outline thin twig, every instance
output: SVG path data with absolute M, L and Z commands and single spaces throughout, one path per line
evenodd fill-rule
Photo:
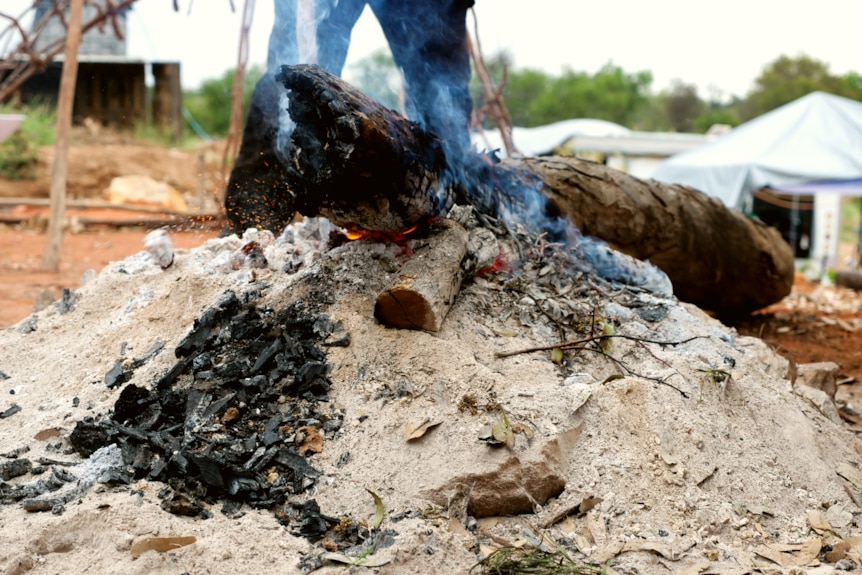
M 621 338 L 646 343 L 675 346 L 687 343 L 696 339 L 707 337 L 708 336 L 695 336 L 679 341 L 668 341 L 652 340 L 620 334 L 599 334 L 575 340 L 550 345 L 540 346 L 505 352 L 496 352 L 495 357 L 502 358 L 540 351 L 549 351 L 556 348 L 565 349 L 572 349 L 594 341 L 600 341 L 609 338 Z
M 621 367 L 631 376 L 652 381 L 659 384 L 667 386 L 681 394 L 683 398 L 689 399 L 689 394 L 663 379 L 644 375 L 634 371 L 623 362 L 617 358 L 599 349 L 595 349 L 587 346 L 577 346 L 569 349 L 575 349 L 597 353 L 611 360 Z

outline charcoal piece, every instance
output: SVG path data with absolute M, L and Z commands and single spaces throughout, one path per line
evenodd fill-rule
M 236 397 L 236 393 L 228 393 L 227 395 L 211 403 L 204 412 L 204 417 L 208 419 L 213 418 L 216 414 L 220 413 L 222 409 Z
M 113 366 L 104 376 L 104 383 L 109 389 L 113 389 L 128 381 L 131 377 L 131 373 L 125 371 L 121 362 L 116 360 Z
M 159 354 L 164 349 L 165 343 L 161 341 L 156 340 L 149 350 L 141 357 L 133 359 L 131 365 L 131 369 L 136 369 L 142 366 L 151 359 Z
M 253 479 L 245 477 L 233 477 L 228 484 L 228 493 L 233 496 L 246 492 L 249 493 L 254 493 L 259 491 L 261 487 L 257 481 Z
M 257 375 L 250 378 L 244 378 L 240 380 L 240 383 L 247 388 L 259 389 L 268 384 L 268 378 L 264 375 Z
M 321 314 L 314 322 L 312 325 L 313 332 L 321 339 L 325 339 L 334 331 L 334 324 L 326 314 Z
M 326 394 L 331 386 L 331 382 L 328 377 L 331 368 L 331 364 L 318 361 L 309 361 L 302 365 L 297 372 L 292 391 L 298 394 L 309 392 L 316 395 Z
M 209 457 L 204 457 L 194 454 L 189 454 L 190 459 L 197 469 L 195 475 L 202 483 L 212 487 L 224 488 L 227 483 L 224 473 L 224 462 L 219 462 Z
M 37 328 L 38 319 L 36 315 L 31 315 L 23 321 L 18 325 L 17 330 L 21 333 L 28 333 L 35 332 Z
M 41 465 L 47 465 L 52 466 L 54 465 L 62 467 L 73 467 L 79 464 L 76 462 L 55 460 L 51 458 L 43 457 L 38 457 L 37 462 Z
M 8 418 L 16 414 L 22 410 L 22 408 L 16 404 L 2 412 L 0 412 L 0 419 Z
M 10 378 L 10 376 L 4 372 L 5 371 L 0 370 L 0 380 L 5 380 Z
M 301 492 L 303 479 L 307 478 L 314 479 L 320 476 L 321 472 L 308 463 L 307 459 L 297 454 L 292 453 L 285 448 L 281 448 L 275 458 L 274 461 L 285 467 L 292 472 L 293 478 L 293 485 L 295 492 Z
M 294 531 L 293 535 L 300 535 L 312 542 L 317 542 L 328 531 L 330 523 L 337 524 L 339 520 L 322 514 L 318 503 L 315 500 L 311 499 L 303 503 L 293 503 L 292 506 L 299 512 L 298 523 L 298 528 Z
M 88 457 L 98 449 L 107 445 L 110 443 L 106 430 L 94 423 L 90 417 L 82 421 L 77 422 L 75 428 L 70 435 L 69 442 L 72 448 L 83 457 Z
M 192 330 L 178 345 L 175 350 L 176 358 L 186 357 L 196 351 L 201 350 L 207 341 L 217 330 L 225 320 L 235 314 L 240 303 L 235 292 L 228 290 L 210 307 L 205 310 L 194 322 Z
M 645 321 L 653 323 L 661 321 L 667 316 L 671 309 L 664 305 L 648 305 L 643 307 L 640 307 L 635 310 L 638 316 Z
M 122 423 L 128 421 L 139 421 L 144 412 L 153 410 L 150 408 L 151 404 L 156 403 L 156 399 L 151 392 L 141 387 L 134 384 L 130 384 L 123 389 L 115 403 L 113 419 L 118 422 Z
M 176 381 L 179 376 L 186 372 L 189 366 L 193 362 L 196 355 L 192 355 L 183 359 L 176 364 L 163 376 L 156 382 L 156 390 L 163 391 L 169 389 Z
M 231 519 L 238 519 L 246 515 L 241 510 L 243 502 L 231 499 L 225 499 L 221 509 L 222 514 Z
M 80 298 L 79 294 L 67 288 L 63 288 L 60 300 L 54 303 L 60 314 L 63 315 L 73 310 L 75 305 Z
M 197 373 L 205 370 L 209 370 L 212 366 L 212 357 L 210 353 L 204 352 L 194 357 L 192 364 L 192 371 L 197 374 Z
M 260 355 L 257 359 L 251 370 L 251 373 L 256 374 L 279 352 L 284 348 L 284 343 L 282 339 L 276 339 L 262 351 Z
M 12 478 L 21 476 L 31 471 L 33 466 L 31 461 L 28 459 L 16 459 L 12 461 L 0 463 L 0 479 L 7 481 Z
M 26 453 L 30 451 L 30 447 L 26 445 L 19 447 L 4 453 L 0 454 L 0 456 L 9 459 L 15 459 L 19 457 L 22 453 Z
M 279 416 L 275 416 L 267 421 L 264 427 L 264 432 L 262 438 L 264 445 L 269 446 L 283 438 L 279 428 L 282 423 L 282 418 Z
M 207 424 L 209 419 L 205 414 L 212 401 L 212 395 L 196 388 L 192 388 L 188 390 L 185 410 L 184 422 L 184 431 L 187 442 L 191 434 Z

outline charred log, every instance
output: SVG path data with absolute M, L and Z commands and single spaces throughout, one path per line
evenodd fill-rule
M 316 66 L 283 66 L 279 79 L 289 91 L 291 119 L 296 123 L 291 135 L 285 167 L 287 180 L 297 199 L 295 209 L 306 215 L 322 215 L 350 231 L 368 230 L 387 233 L 398 233 L 427 222 L 445 211 L 453 203 L 445 178 L 447 166 L 441 141 L 401 115 L 384 107 L 337 77 Z
M 280 79 L 289 91 L 291 117 L 295 123 L 284 161 L 285 175 L 297 202 L 292 207 L 308 215 L 321 214 L 347 228 L 396 233 L 444 214 L 453 201 L 467 202 L 488 215 L 515 215 L 515 221 L 562 240 L 571 235 L 571 221 L 583 234 L 598 237 L 624 253 L 653 262 L 670 277 L 677 297 L 726 316 L 747 313 L 781 299 L 790 291 L 793 278 L 793 255 L 776 230 L 748 219 L 695 189 L 638 179 L 596 163 L 576 159 L 530 158 L 495 164 L 470 151 L 457 158 L 445 158 L 440 140 L 391 110 L 386 109 L 340 79 L 313 66 L 284 66 Z

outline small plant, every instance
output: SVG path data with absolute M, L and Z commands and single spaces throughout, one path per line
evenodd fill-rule
M 38 162 L 38 148 L 27 139 L 19 128 L 0 146 L 0 177 L 11 180 L 35 179 Z
M 547 551 L 534 547 L 503 547 L 493 552 L 471 568 L 471 572 L 477 568 L 480 575 L 601 575 L 607 573 L 602 567 L 577 563 L 561 550 L 553 551 Z
M 7 113 L 24 114 L 25 118 L 18 130 L 9 137 L 0 147 L 0 177 L 12 180 L 31 179 L 36 178 L 36 168 L 38 164 L 38 153 L 41 146 L 53 144 L 56 119 L 55 110 L 47 104 L 37 104 L 25 106 L 7 104 L 0 107 L 0 113 Z

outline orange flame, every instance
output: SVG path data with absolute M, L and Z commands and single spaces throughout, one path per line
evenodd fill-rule
M 402 241 L 408 235 L 416 230 L 418 226 L 415 225 L 401 232 L 390 233 L 370 231 L 369 230 L 355 229 L 347 230 L 345 233 L 346 238 L 351 241 L 363 239 L 379 239 L 388 240 L 396 242 Z

